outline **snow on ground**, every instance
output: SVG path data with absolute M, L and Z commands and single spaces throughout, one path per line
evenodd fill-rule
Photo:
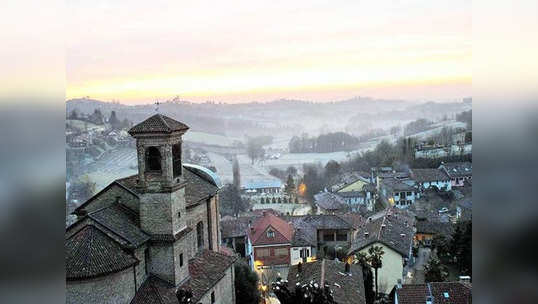
M 206 144 L 209 145 L 216 145 L 226 147 L 231 147 L 235 141 L 242 141 L 238 138 L 230 137 L 216 134 L 204 133 L 206 132 L 187 131 L 183 137 L 184 140 L 187 141 Z
M 446 122 L 441 122 L 433 125 L 434 127 L 435 128 L 429 130 L 417 133 L 410 136 L 411 137 L 424 140 L 425 139 L 433 135 L 440 133 L 443 127 L 460 128 L 466 129 L 466 124 L 462 122 L 456 121 L 444 121 Z
M 96 182 L 96 189 L 98 192 L 116 179 L 132 175 L 137 173 L 137 161 L 136 150 L 133 148 L 123 148 L 121 149 L 107 151 L 99 160 L 88 165 L 86 169 L 86 172 L 92 181 Z

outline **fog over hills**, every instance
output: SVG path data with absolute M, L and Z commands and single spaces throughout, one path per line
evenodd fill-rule
M 193 103 L 176 98 L 159 104 L 158 111 L 186 123 L 194 131 L 223 135 L 238 138 L 246 136 L 267 135 L 276 135 L 284 137 L 305 133 L 316 135 L 330 132 L 343 131 L 356 135 L 364 133 L 377 128 L 387 129 L 395 125 L 402 125 L 418 118 L 424 118 L 435 121 L 445 117 L 451 118 L 457 113 L 471 109 L 470 97 L 461 102 L 441 103 L 432 101 L 424 103 L 400 100 L 384 100 L 365 97 L 356 97 L 351 99 L 325 103 L 317 103 L 300 100 L 281 99 L 265 103 L 256 102 L 233 104 L 209 102 L 203 103 Z M 67 114 L 75 110 L 79 113 L 91 114 L 95 109 L 100 109 L 104 116 L 108 117 L 111 111 L 115 111 L 120 120 L 127 119 L 135 123 L 139 122 L 156 112 L 157 105 L 151 103 L 140 105 L 127 105 L 116 102 L 107 102 L 86 98 L 68 100 L 66 104 Z

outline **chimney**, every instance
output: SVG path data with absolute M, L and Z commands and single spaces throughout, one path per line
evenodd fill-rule
M 350 273 L 350 264 L 346 262 L 345 265 L 345 273 Z
M 384 224 L 382 224 L 381 227 L 384 231 L 384 228 L 387 226 Z
M 397 289 L 401 289 L 402 287 L 402 281 L 403 280 L 399 279 L 397 281 Z
M 431 296 L 427 296 L 426 299 L 426 304 L 433 304 L 433 297 Z
M 364 237 L 367 238 L 369 237 L 369 232 L 367 231 L 364 232 Z
M 302 264 L 300 261 L 297 265 L 298 267 L 298 273 L 301 273 L 302 271 Z
M 266 217 L 264 216 L 266 216 L 266 212 L 264 209 L 262 212 L 262 216 Z

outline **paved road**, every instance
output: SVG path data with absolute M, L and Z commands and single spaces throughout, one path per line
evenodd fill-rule
M 410 274 L 411 272 L 411 277 L 407 276 L 404 283 L 407 284 L 419 284 L 424 283 L 424 267 L 428 262 L 430 258 L 431 252 L 430 248 L 424 248 L 420 247 L 418 252 L 418 256 L 416 259 L 415 265 L 409 269 Z

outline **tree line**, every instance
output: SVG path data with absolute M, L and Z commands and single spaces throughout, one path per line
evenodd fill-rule
M 356 137 L 344 132 L 337 132 L 333 133 L 329 133 L 320 135 L 316 137 L 309 137 L 306 133 L 301 136 L 293 136 L 288 145 L 290 153 L 323 153 L 343 151 L 350 151 L 356 149 L 359 143 L 359 139 Z

